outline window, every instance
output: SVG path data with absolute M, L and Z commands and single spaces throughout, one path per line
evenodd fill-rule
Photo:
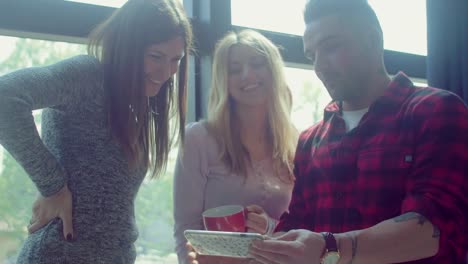
M 26 226 L 31 216 L 31 210 L 32 204 L 37 194 L 36 188 L 23 170 L 9 154 L 0 146 L 0 245 L 0 262 L 5 263 L 14 263 L 18 251 L 27 234 Z M 54 42 L 38 40 L 0 36 L 0 45 L 2 48 L 0 51 L 0 75 L 22 68 L 34 66 L 47 65 L 58 61 L 63 58 L 82 53 L 86 50 L 83 45 L 58 42 Z M 33 112 L 36 125 L 40 132 L 40 116 L 41 110 Z
M 99 5 L 103 6 L 107 6 L 117 8 L 119 8 L 127 2 L 127 0 L 65 0 L 67 1 L 78 2 L 88 4 Z M 183 2 L 183 0 L 178 0 L 181 2 Z
M 177 152 L 175 146 L 170 154 L 166 174 L 156 180 L 145 180 L 141 187 L 136 200 L 136 221 L 140 232 L 140 236 L 136 243 L 138 256 L 136 263 L 155 263 L 174 264 L 178 262 L 174 252 L 174 242 L 172 236 L 173 225 L 172 208 L 172 178 Z M 30 220 L 32 204 L 37 194 L 37 190 L 27 175 L 15 160 L 0 146 L 0 263 L 14 263 L 19 250 L 27 234 L 26 226 Z M 85 45 L 31 39 L 0 36 L 0 75 L 25 67 L 47 65 L 77 54 L 85 53 Z M 40 111 L 35 111 L 34 115 L 37 126 L 40 132 Z
M 427 34 L 426 11 L 426 0 L 414 0 L 410 1 L 400 0 L 389 1 L 383 0 L 367 0 L 374 9 L 380 21 L 384 36 L 385 49 L 398 51 L 427 56 Z
M 399 0 L 390 1 L 384 0 L 368 0 L 369 4 L 373 7 L 380 21 L 384 33 L 385 49 L 398 51 L 422 55 L 427 55 L 426 13 L 426 0 L 411 0 L 413 1 Z M 304 31 L 303 12 L 306 0 L 281 1 L 259 0 L 231 0 L 232 20 L 233 25 L 248 27 L 302 36 Z M 261 19 L 259 19 L 259 10 L 261 10 Z
M 287 82 L 291 90 L 293 99 L 292 117 L 292 121 L 296 127 L 300 132 L 303 131 L 321 120 L 323 117 L 324 110 L 327 104 L 331 102 L 331 98 L 323 84 L 312 69 L 299 68 L 294 65 L 289 65 L 285 70 Z M 410 78 L 416 86 L 427 86 L 427 80 L 424 79 Z M 298 65 L 303 67 L 303 65 Z
M 293 99 L 292 120 L 297 129 L 301 132 L 321 120 L 323 116 L 323 111 L 325 107 L 331 100 L 331 99 L 322 82 L 318 78 L 312 69 L 306 69 L 300 68 L 288 67 L 285 69 L 287 81 L 292 93 Z
M 231 0 L 231 17 L 233 25 L 285 33 L 301 36 L 305 30 L 302 14 L 307 0 L 276 1 L 266 0 Z M 261 16 L 259 16 L 259 12 L 261 12 Z
M 158 179 L 152 179 L 146 178 L 139 191 L 136 200 L 136 223 L 139 230 L 139 237 L 135 244 L 137 251 L 137 257 L 136 264 L 147 264 L 151 263 L 158 264 L 178 264 L 177 257 L 175 253 L 175 242 L 173 238 L 173 227 L 174 223 L 173 216 L 173 201 L 172 197 L 173 183 L 173 175 L 178 151 L 175 145 L 170 152 L 166 172 Z
M 107 6 L 116 8 L 120 8 L 128 0 L 65 0 L 67 1 L 83 3 L 88 4 L 96 5 Z

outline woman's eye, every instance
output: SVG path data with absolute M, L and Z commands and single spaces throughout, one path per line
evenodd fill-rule
M 266 62 L 264 61 L 255 61 L 257 62 L 252 62 L 251 65 L 253 69 L 259 69 L 265 66 L 266 64 Z
M 150 56 L 153 60 L 158 61 L 162 60 L 164 58 L 160 55 L 156 54 L 150 54 Z

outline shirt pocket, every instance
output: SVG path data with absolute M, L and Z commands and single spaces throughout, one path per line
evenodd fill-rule
M 379 147 L 363 149 L 358 154 L 357 166 L 358 168 L 357 189 L 363 194 L 359 202 L 363 205 L 380 208 L 387 208 L 388 211 L 398 211 L 405 196 L 406 190 L 405 191 L 406 180 L 411 168 L 413 161 L 413 154 L 410 148 L 403 146 L 387 146 L 385 147 Z
M 358 155 L 358 160 L 357 162 L 358 170 L 364 172 L 374 172 L 379 174 L 393 172 L 400 172 L 398 173 L 408 172 L 408 171 L 412 165 L 414 157 L 412 152 L 410 148 L 402 146 L 389 146 L 387 147 L 383 147 L 369 148 L 361 150 Z

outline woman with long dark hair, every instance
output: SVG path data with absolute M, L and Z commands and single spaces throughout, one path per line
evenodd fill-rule
M 30 233 L 19 255 L 18 263 L 134 263 L 136 256 L 134 244 L 138 236 L 134 214 L 134 200 L 145 175 L 156 177 L 164 170 L 173 138 L 177 132 L 179 138 L 183 139 L 184 130 L 179 128 L 171 135 L 169 124 L 170 117 L 177 113 L 177 122 L 183 125 L 185 121 L 185 109 L 188 59 L 192 38 L 191 26 L 180 2 L 176 0 L 130 0 L 90 34 L 89 55 L 80 55 L 46 67 L 23 69 L 0 77 L 0 142 L 22 166 L 35 184 L 40 194 L 33 207 L 33 215 L 28 229 Z M 42 139 L 36 129 L 31 112 L 36 109 L 43 109 Z M 179 71 L 176 82 L 173 76 Z

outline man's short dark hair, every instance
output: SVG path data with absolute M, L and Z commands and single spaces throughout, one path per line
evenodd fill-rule
M 323 17 L 331 15 L 336 15 L 342 19 L 357 18 L 365 23 L 369 25 L 375 26 L 381 33 L 382 31 L 379 21 L 375 12 L 366 0 L 309 0 L 306 5 L 304 12 L 304 19 L 305 25 L 318 20 Z

